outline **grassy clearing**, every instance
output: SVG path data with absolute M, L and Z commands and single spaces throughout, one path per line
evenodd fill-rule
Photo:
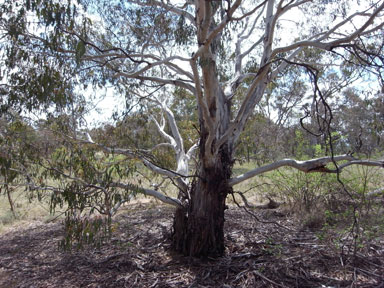
M 338 182 L 336 174 L 312 173 L 305 173 L 289 167 L 285 167 L 277 170 L 268 172 L 252 178 L 240 183 L 234 187 L 234 191 L 239 191 L 243 193 L 250 199 L 255 199 L 259 201 L 265 201 L 269 196 L 278 200 L 291 202 L 298 201 L 302 198 L 308 197 L 329 196 L 333 193 L 339 193 L 343 186 Z M 348 192 L 360 197 L 366 196 L 369 192 L 384 186 L 384 169 L 376 167 L 360 166 L 359 165 L 347 167 L 340 175 L 340 179 L 345 186 Z M 233 169 L 233 175 L 236 176 L 247 172 L 257 167 L 257 163 L 249 162 L 250 163 L 236 164 Z
M 251 205 L 265 204 L 271 198 L 277 201 L 286 203 L 286 207 L 298 217 L 305 227 L 320 227 L 337 222 L 342 222 L 343 218 L 349 217 L 348 205 L 350 205 L 348 197 L 342 190 L 342 186 L 338 183 L 335 174 L 305 173 L 289 168 L 282 168 L 247 180 L 234 186 L 234 191 L 243 192 Z M 364 227 L 373 227 L 366 233 L 371 233 L 371 230 L 382 231 L 384 226 L 375 220 L 384 219 L 384 210 L 373 201 L 366 199 L 367 193 L 384 185 L 384 169 L 359 166 L 350 166 L 342 172 L 342 179 L 348 191 L 352 193 L 359 204 L 359 216 Z M 36 198 L 31 199 L 27 196 L 30 194 L 22 189 L 16 189 L 12 194 L 17 217 L 13 217 L 6 195 L 0 195 L 0 233 L 5 231 L 14 226 L 22 226 L 33 221 L 50 221 L 61 213 L 57 210 L 55 215 L 51 215 L 49 211 L 49 196 L 40 201 Z M 169 180 L 162 182 L 162 178 L 144 169 L 144 172 L 135 174 L 132 178 L 126 181 L 151 188 L 152 184 L 162 183 L 160 190 L 169 196 L 176 197 L 178 191 Z M 257 167 L 256 163 L 251 162 L 235 165 L 233 169 L 233 176 L 242 174 Z M 139 194 L 131 202 L 148 202 L 158 205 L 159 200 Z M 227 200 L 230 205 L 236 205 L 231 194 Z M 242 200 L 239 195 L 235 195 L 236 202 L 242 204 Z
M 47 221 L 53 218 L 49 211 L 49 204 L 47 200 L 43 198 L 41 202 L 36 198 L 32 198 L 28 197 L 28 193 L 22 188 L 18 188 L 13 191 L 11 195 L 13 200 L 15 209 L 16 217 L 12 214 L 7 196 L 3 194 L 0 195 L 0 233 L 7 231 L 10 228 L 16 226 L 22 226 L 27 223 L 38 220 L 43 221 Z
M 264 193 L 269 189 L 273 189 L 272 184 L 268 176 L 268 173 L 262 175 L 248 179 L 234 186 L 234 192 L 238 191 L 244 193 L 250 203 L 254 204 L 259 203 L 265 202 L 268 198 L 265 196 L 271 196 Z M 258 167 L 257 163 L 251 162 L 245 162 L 241 164 L 236 163 L 233 169 L 233 177 L 243 174 Z M 228 198 L 229 203 L 234 204 L 233 196 L 232 198 L 231 194 Z M 239 195 L 235 195 L 236 202 L 241 203 L 241 199 Z
M 286 203 L 282 209 L 296 218 L 303 230 L 317 231 L 318 237 L 336 246 L 354 235 L 356 249 L 367 248 L 376 241 L 380 242 L 384 235 L 384 208 L 382 203 L 383 195 L 369 197 L 370 192 L 384 186 L 384 169 L 376 167 L 360 166 L 349 166 L 341 173 L 340 178 L 342 185 L 338 180 L 336 174 L 311 173 L 304 173 L 287 167 L 272 171 L 245 181 L 234 187 L 234 191 L 243 192 L 250 204 L 256 205 L 260 202 L 266 203 L 269 197 L 277 201 Z M 234 167 L 234 175 L 242 174 L 257 166 L 252 163 L 246 163 Z M 236 195 L 236 202 L 243 204 L 240 197 Z M 230 203 L 235 201 L 230 199 Z
M 16 214 L 16 218 L 13 214 L 6 193 L 0 193 L 0 233 L 4 233 L 13 227 L 20 227 L 25 226 L 35 221 L 47 222 L 57 218 L 62 220 L 64 217 L 63 212 L 65 208 L 57 208 L 54 214 L 50 214 L 50 195 L 48 191 L 41 195 L 42 199 L 39 200 L 36 192 L 32 193 L 24 190 L 24 188 L 16 188 L 11 194 Z M 162 182 L 162 178 L 148 171 L 143 172 L 145 173 L 134 175 L 131 179 L 127 179 L 123 182 L 131 183 L 145 187 L 154 188 L 150 186 L 153 184 Z M 130 202 L 135 203 L 152 203 L 156 204 L 161 202 L 151 197 L 139 194 Z M 170 181 L 165 181 L 162 186 L 162 191 L 169 196 L 174 197 L 177 195 L 177 191 Z M 57 181 L 49 181 L 48 185 L 55 186 L 60 185 Z

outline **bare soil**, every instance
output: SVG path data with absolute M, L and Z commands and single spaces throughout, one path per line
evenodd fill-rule
M 0 287 L 190 287 L 384 287 L 384 240 L 353 256 L 340 254 L 340 250 L 319 240 L 316 232 L 303 230 L 299 224 L 290 217 L 264 210 L 254 212 L 261 219 L 278 222 L 278 225 L 259 222 L 239 208 L 230 207 L 226 212 L 225 234 L 226 244 L 226 255 L 217 259 L 198 259 L 178 255 L 171 250 L 169 237 L 171 230 L 173 209 L 166 206 L 153 206 L 153 204 L 136 204 L 125 208 L 115 219 L 118 224 L 111 240 L 100 248 L 88 247 L 80 251 L 65 252 L 58 249 L 58 243 L 63 237 L 63 223 L 34 223 L 29 226 L 15 229 L 0 236 Z

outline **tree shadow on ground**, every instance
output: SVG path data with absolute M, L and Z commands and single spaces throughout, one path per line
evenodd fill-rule
M 257 222 L 249 215 L 237 208 L 232 207 L 226 211 L 226 255 L 216 259 L 198 259 L 179 255 L 172 251 L 169 238 L 172 221 L 173 210 L 169 207 L 138 204 L 128 206 L 116 218 L 116 228 L 110 241 L 99 248 L 87 247 L 80 251 L 65 252 L 58 249 L 58 244 L 63 236 L 63 228 L 61 223 L 38 223 L 0 235 L 0 287 L 185 287 L 384 287 L 384 254 L 358 254 L 355 258 L 343 257 L 328 245 L 321 243 L 313 232 L 299 230 L 293 220 L 287 217 L 270 218 L 274 214 L 268 213 L 269 221 L 273 220 L 291 230 L 286 230 L 279 226 Z M 266 216 L 265 211 L 256 212 L 260 219 Z

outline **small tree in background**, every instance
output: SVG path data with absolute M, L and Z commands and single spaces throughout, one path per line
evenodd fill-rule
M 177 4 L 161 1 L 64 1 L 6 1 L 1 5 L 2 57 L 2 74 L 7 83 L 1 86 L 3 111 L 12 107 L 25 107 L 30 110 L 48 107 L 53 103 L 60 107 L 66 107 L 75 101 L 78 87 L 91 84 L 94 88 L 112 86 L 116 94 L 125 96 L 128 108 L 137 103 L 148 107 L 151 120 L 164 141 L 149 151 L 130 147 L 112 147 L 72 136 L 79 142 L 94 146 L 108 154 L 120 154 L 132 159 L 138 159 L 149 169 L 173 180 L 179 191 L 178 198 L 169 197 L 157 190 L 141 188 L 140 192 L 153 196 L 176 207 L 173 236 L 174 248 L 187 256 L 216 256 L 224 253 L 224 215 L 226 198 L 234 185 L 252 177 L 283 166 L 290 166 L 305 172 L 339 172 L 345 167 L 355 164 L 383 166 L 383 162 L 357 160 L 349 154 L 334 156 L 331 124 L 333 117 L 327 84 L 346 80 L 339 77 L 328 77 L 326 81 L 320 81 L 325 74 L 332 76 L 332 70 L 346 63 L 358 73 L 369 73 L 370 66 L 379 71 L 382 66 L 382 40 L 384 3 L 367 1 L 356 11 L 355 1 L 262 0 L 258 1 L 209 1 L 205 0 L 187 1 Z M 330 146 L 328 156 L 301 162 L 290 159 L 279 160 L 265 166 L 261 166 L 243 175 L 232 177 L 232 168 L 241 136 L 257 105 L 263 101 L 280 78 L 280 88 L 291 81 L 290 89 L 302 98 L 309 94 L 313 95 L 311 120 L 302 120 L 303 125 L 311 121 L 317 125 L 313 135 L 322 135 Z M 183 89 L 195 98 L 198 119 L 195 128 L 199 141 L 187 146 L 180 130 L 174 113 L 170 108 L 174 102 L 174 89 Z M 172 168 L 163 167 L 150 155 L 159 147 L 170 149 L 176 162 Z M 280 93 L 276 94 L 276 106 L 284 112 L 292 94 Z M 88 179 L 87 185 L 101 185 L 104 177 Z M 132 185 L 119 180 L 114 186 L 130 190 Z M 197 160 L 194 169 L 190 169 L 189 164 L 196 150 Z M 294 39 L 285 39 L 284 34 L 295 33 Z M 291 29 L 286 26 L 286 20 L 293 21 L 294 25 Z M 82 162 L 87 163 L 89 155 L 83 154 Z M 299 92 L 308 86 L 309 92 Z M 348 161 L 340 166 L 339 161 Z M 330 162 L 334 167 L 326 168 Z M 69 162 L 76 158 L 68 157 Z

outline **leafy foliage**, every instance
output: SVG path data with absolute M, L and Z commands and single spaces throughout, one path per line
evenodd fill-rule
M 145 190 L 178 207 L 181 216 L 175 220 L 177 246 L 189 255 L 224 253 L 224 212 L 226 195 L 232 191 L 231 182 L 233 155 L 247 160 L 256 159 L 258 166 L 285 156 L 307 159 L 323 155 L 332 156 L 347 149 L 369 155 L 382 147 L 382 96 L 372 95 L 363 100 L 345 87 L 367 74 L 381 78 L 383 41 L 373 33 L 381 34 L 383 26 L 379 24 L 384 6 L 378 2 L 366 8 L 364 13 L 351 14 L 349 1 L 259 1 L 226 1 L 200 1 L 172 4 L 168 1 L 123 0 L 103 1 L 6 0 L 0 5 L 1 55 L 0 109 L 4 113 L 49 110 L 46 122 L 42 121 L 35 126 L 18 121 L 6 123 L 7 131 L 0 139 L 12 156 L 1 156 L 2 174 L 8 184 L 19 179 L 33 192 L 50 194 L 52 212 L 58 208 L 67 210 L 67 237 L 62 246 L 68 247 L 77 242 L 81 245 L 99 234 L 104 223 L 84 221 L 83 215 L 95 212 L 107 216 L 107 226 L 118 207 L 143 191 L 132 176 L 136 169 L 146 167 L 171 179 L 180 193 L 176 200 L 158 192 L 159 185 L 154 184 L 155 190 Z M 126 114 L 114 125 L 110 124 L 90 131 L 81 126 L 87 105 L 84 95 L 92 88 L 97 91 L 112 86 L 111 92 L 125 97 Z M 294 202 L 300 203 L 307 210 L 338 192 L 334 185 L 341 182 L 339 174 L 334 178 L 290 174 L 281 176 L 284 181 L 275 185 L 281 189 L 284 184 Z M 281 16 L 290 10 L 297 10 L 303 15 L 294 21 L 300 31 L 295 39 L 285 40 Z M 197 143 L 200 149 L 194 170 L 189 168 L 190 163 Z M 358 15 L 367 25 L 360 26 L 353 22 Z M 348 119 L 347 113 L 360 113 L 354 120 Z M 353 214 L 356 220 L 358 206 L 353 206 Z M 341 105 L 336 99 L 348 99 Z M 349 22 L 362 28 L 349 27 Z M 368 120 L 361 116 L 372 113 Z M 208 219 L 208 225 L 200 219 Z
M 63 25 L 73 25 L 73 19 L 76 15 L 74 7 L 69 0 L 67 4 L 60 4 L 53 1 L 35 1 L 31 0 L 24 3 L 11 1 L 5 1 L 0 7 L 1 20 L 0 25 L 3 40 L 0 44 L 2 52 L 0 60 L 2 65 L 0 76 L 8 83 L 0 86 L 1 101 L 0 106 L 2 113 L 11 108 L 21 111 L 24 106 L 27 110 L 45 109 L 54 103 L 58 107 L 63 107 L 72 101 L 75 80 L 67 76 L 73 74 L 73 65 L 65 59 L 58 57 L 58 45 L 65 44 L 67 49 L 71 49 L 72 44 L 64 39 L 62 29 Z M 44 29 L 46 33 L 41 37 L 37 37 L 26 32 L 30 29 Z M 30 15 L 31 11 L 35 13 L 39 20 L 36 22 Z M 42 42 L 47 44 L 42 46 Z
M 99 248 L 104 242 L 109 240 L 111 236 L 112 230 L 112 225 L 109 218 L 95 217 L 91 218 L 87 217 L 79 218 L 73 218 L 73 215 L 67 215 L 64 224 L 64 228 L 65 234 L 63 239 L 59 243 L 59 248 L 68 251 L 75 249 L 79 250 L 84 248 L 89 245 Z

